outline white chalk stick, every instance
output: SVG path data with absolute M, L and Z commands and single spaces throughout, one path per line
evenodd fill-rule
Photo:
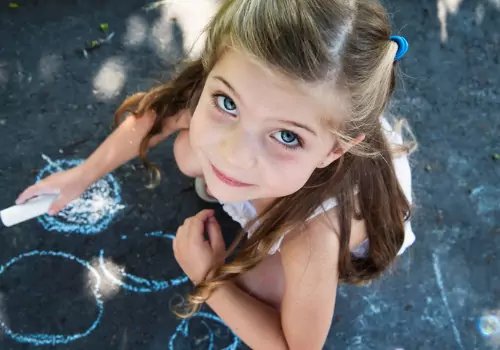
M 40 195 L 40 196 L 33 198 L 22 204 L 13 206 L 0 211 L 0 219 L 5 226 L 9 227 L 22 222 L 36 217 L 45 214 L 48 210 L 50 206 L 55 200 L 57 197 L 57 195 Z

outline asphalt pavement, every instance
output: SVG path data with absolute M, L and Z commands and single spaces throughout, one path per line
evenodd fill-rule
M 397 92 L 389 111 L 398 118 L 407 118 L 420 145 L 411 158 L 415 207 L 412 223 L 417 239 L 393 271 L 367 287 L 342 286 L 339 291 L 334 319 L 325 349 L 368 350 L 456 349 L 460 350 L 500 348 L 500 266 L 498 248 L 500 244 L 500 64 L 500 2 L 496 0 L 423 0 L 386 0 L 396 33 L 407 38 L 411 47 L 401 65 Z M 215 208 L 227 238 L 238 228 L 216 205 L 208 205 L 197 198 L 191 180 L 183 176 L 174 164 L 171 139 L 149 153 L 164 173 L 161 186 L 153 190 L 145 188 L 148 180 L 137 161 L 127 164 L 101 180 L 64 217 L 35 219 L 0 231 L 0 350 L 43 349 L 227 349 L 246 348 L 208 308 L 187 322 L 175 317 L 170 310 L 190 288 L 172 254 L 171 236 L 185 218 L 207 207 Z M 146 1 L 137 0 L 0 1 L 0 209 L 10 206 L 21 191 L 40 177 L 73 166 L 90 154 L 109 135 L 113 112 L 125 97 L 168 78 L 177 59 L 185 52 L 213 9 L 213 1 L 185 0 L 145 10 Z

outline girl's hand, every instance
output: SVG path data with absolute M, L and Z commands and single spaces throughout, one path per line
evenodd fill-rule
M 223 263 L 225 258 L 226 251 L 224 242 L 220 227 L 215 218 L 213 210 L 203 210 L 196 215 L 185 220 L 183 225 L 178 228 L 173 244 L 174 255 L 177 261 L 183 270 L 195 285 L 205 279 L 212 268 Z M 209 240 L 205 240 L 204 233 L 208 232 Z
M 66 207 L 67 204 L 81 195 L 91 184 L 86 179 L 85 170 L 81 165 L 68 170 L 52 174 L 40 181 L 24 190 L 19 196 L 16 201 L 16 204 L 21 204 L 33 197 L 45 194 L 59 194 L 58 198 L 52 203 L 48 211 L 49 215 L 54 215 Z

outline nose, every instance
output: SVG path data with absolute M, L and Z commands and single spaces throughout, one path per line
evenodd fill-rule
M 252 169 L 256 165 L 257 155 L 257 143 L 249 132 L 245 130 L 240 126 L 237 126 L 228 132 L 227 137 L 224 138 L 221 143 L 221 152 L 226 161 L 230 164 L 238 168 L 246 170 Z

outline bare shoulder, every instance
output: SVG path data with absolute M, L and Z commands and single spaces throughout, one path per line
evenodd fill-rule
M 325 213 L 307 223 L 303 230 L 297 230 L 286 235 L 281 246 L 281 252 L 284 259 L 288 257 L 296 261 L 297 255 L 306 256 L 310 254 L 332 256 L 337 251 L 340 244 L 338 232 L 338 220 L 334 217 Z
M 308 246 L 312 248 L 323 249 L 336 249 L 335 246 L 340 244 L 340 229 L 339 208 L 335 207 L 318 216 L 306 224 L 305 229 L 301 232 L 296 232 L 286 236 L 284 240 L 282 249 L 286 249 L 287 244 L 291 249 L 293 246 L 300 247 Z M 362 243 L 367 237 L 365 224 L 364 220 L 358 220 L 351 218 L 351 230 L 349 246 L 351 249 Z

